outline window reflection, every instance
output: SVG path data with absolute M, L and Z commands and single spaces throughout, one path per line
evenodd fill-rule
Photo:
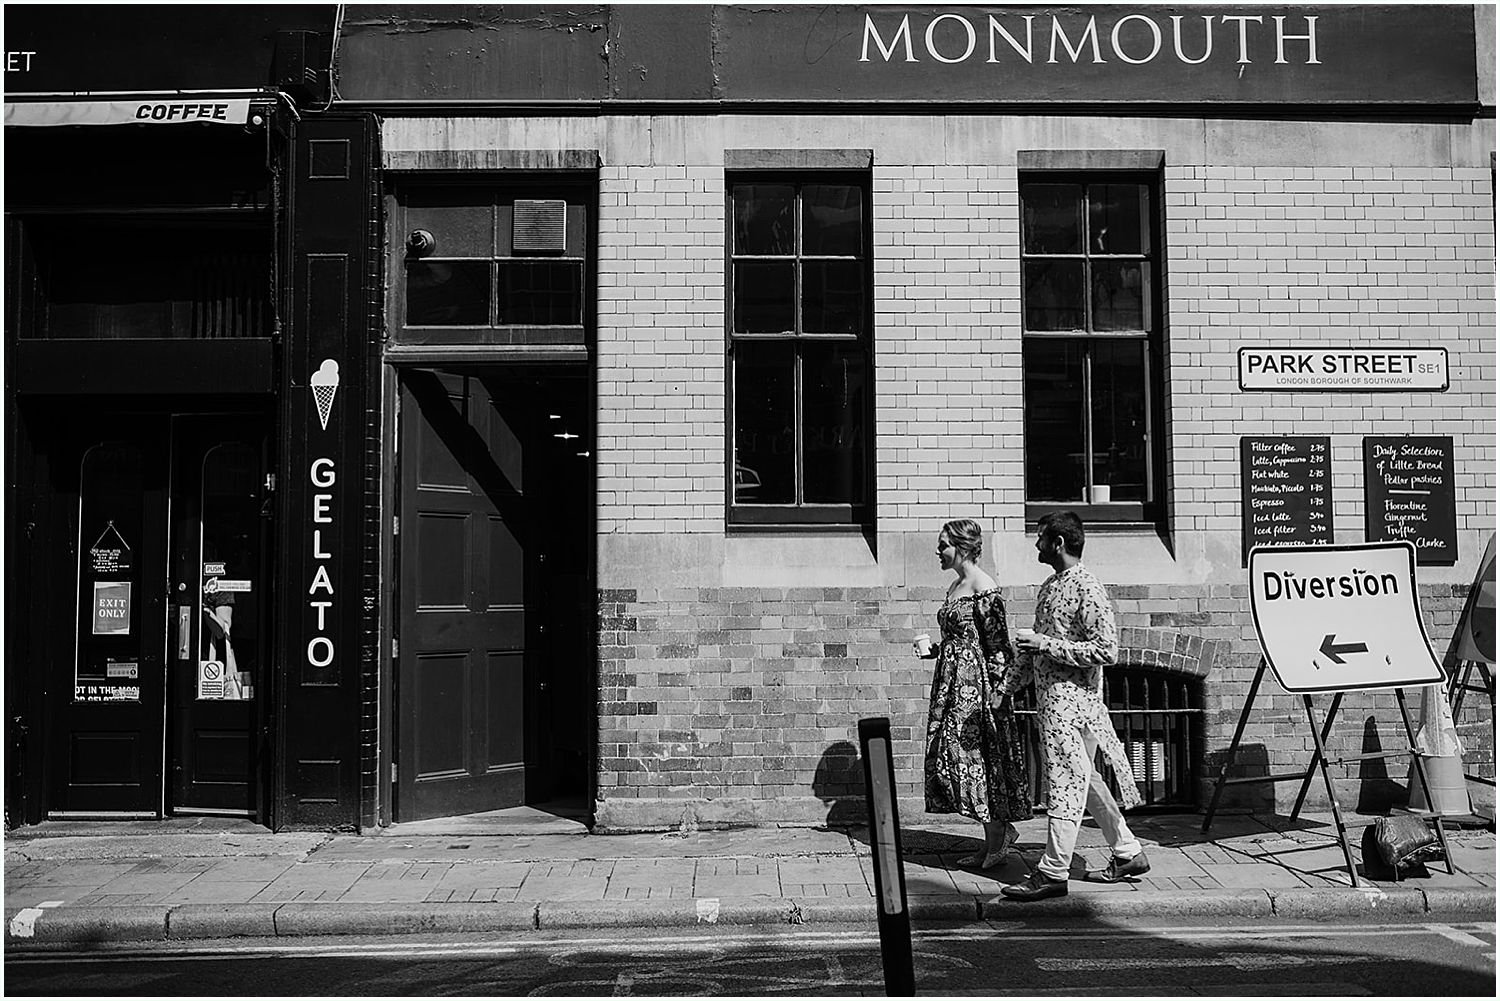
M 408 261 L 406 290 L 407 308 L 406 324 L 414 326 L 481 326 L 489 324 L 490 300 L 489 263 L 484 261 Z
M 1144 330 L 1144 281 L 1145 265 L 1139 261 L 1100 260 L 1093 262 L 1093 284 L 1091 292 L 1092 312 L 1092 328 L 1099 331 Z
M 731 184 L 731 352 L 734 375 L 734 440 L 732 521 L 761 523 L 858 521 L 867 518 L 871 452 L 868 418 L 870 271 L 867 256 L 867 187 L 823 173 L 812 183 L 750 181 Z
M 78 608 L 73 699 L 78 702 L 139 702 L 141 697 L 142 641 L 141 589 L 142 569 L 139 557 L 144 520 L 144 459 L 139 445 L 107 441 L 88 448 L 80 462 L 79 505 L 80 542 L 77 566 Z
M 789 343 L 745 342 L 737 346 L 734 363 L 735 491 L 736 502 L 791 504 L 796 499 L 794 367 L 793 345 Z
M 782 184 L 742 184 L 734 186 L 733 195 L 735 236 L 733 252 L 739 255 L 791 255 L 794 250 L 793 217 L 794 187 Z
M 1098 183 L 1061 174 L 1064 179 L 1021 183 L 1023 216 L 1022 256 L 1026 425 L 1026 497 L 1028 501 L 1101 504 L 1152 502 L 1150 463 L 1152 454 L 1149 380 L 1152 345 L 1161 334 L 1153 290 L 1152 258 L 1157 251 L 1151 230 L 1153 188 L 1149 184 L 1121 180 L 1117 173 Z M 1130 516 L 1116 509 L 1113 517 Z
M 803 328 L 805 332 L 854 334 L 861 328 L 864 309 L 862 269 L 859 261 L 811 261 L 803 263 Z
M 849 185 L 806 185 L 803 189 L 803 207 L 804 213 L 802 254 L 810 256 L 858 256 L 862 250 L 863 221 L 862 216 L 862 195 L 860 189 Z
M 581 323 L 583 267 L 581 262 L 565 261 L 518 261 L 499 262 L 499 292 L 500 312 L 498 323 L 502 325 L 572 325 Z
M 803 438 L 806 452 L 804 498 L 811 503 L 858 503 L 864 500 L 866 476 L 864 466 L 863 415 L 866 411 L 866 376 L 862 350 L 845 345 L 824 343 L 804 345 L 803 350 Z
M 1094 345 L 1091 368 L 1093 436 L 1093 483 L 1111 486 L 1111 501 L 1141 501 L 1146 499 L 1147 428 L 1146 347 L 1144 341 L 1100 341 Z
M 1076 184 L 1057 184 L 1034 183 L 1020 185 L 1023 204 L 1023 247 L 1026 253 L 1039 254 L 1076 254 L 1082 251 L 1081 228 L 1081 186 Z
M 1089 217 L 1090 249 L 1092 253 L 1138 255 L 1145 252 L 1143 219 L 1146 200 L 1146 186 L 1133 184 L 1101 184 L 1090 186 Z
M 734 267 L 734 331 L 742 333 L 769 333 L 792 332 L 795 327 L 795 264 L 788 262 L 737 262 Z
M 1026 326 L 1028 330 L 1047 331 L 1081 330 L 1085 327 L 1086 305 L 1085 265 L 1083 261 L 1065 260 L 1031 260 L 1024 266 Z
M 1084 388 L 1085 344 L 1072 339 L 1028 339 L 1024 344 L 1026 418 L 1025 425 L 1025 453 L 1027 496 L 1029 500 L 1077 502 L 1081 500 L 1085 483 L 1084 467 L 1086 406 Z
M 219 672 L 200 672 L 197 697 L 232 701 L 253 699 L 260 674 L 258 611 L 265 582 L 260 577 L 259 457 L 257 451 L 245 443 L 226 443 L 211 447 L 205 454 L 202 469 L 200 544 L 201 585 L 199 608 L 199 661 L 219 664 Z M 222 677 L 222 684 L 213 684 L 212 673 Z

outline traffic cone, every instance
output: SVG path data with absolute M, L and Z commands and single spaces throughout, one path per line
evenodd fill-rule
M 1422 688 L 1421 721 L 1416 734 L 1416 743 L 1434 805 L 1429 806 L 1415 762 L 1410 766 L 1408 776 L 1409 798 L 1408 805 L 1411 810 L 1436 812 L 1444 816 L 1469 816 L 1472 811 L 1462 764 L 1462 752 L 1448 702 L 1440 685 L 1429 685 Z

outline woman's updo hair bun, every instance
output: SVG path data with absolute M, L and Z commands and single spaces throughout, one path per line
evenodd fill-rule
M 945 523 L 942 530 L 953 544 L 960 558 L 969 562 L 977 562 L 982 554 L 982 530 L 976 522 L 970 519 L 957 519 Z

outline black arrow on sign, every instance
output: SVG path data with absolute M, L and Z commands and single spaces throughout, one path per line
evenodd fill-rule
M 1335 664 L 1346 663 L 1341 654 L 1348 654 L 1368 652 L 1368 646 L 1363 643 L 1355 643 L 1335 644 L 1335 634 L 1326 634 L 1320 648 L 1320 652 Z

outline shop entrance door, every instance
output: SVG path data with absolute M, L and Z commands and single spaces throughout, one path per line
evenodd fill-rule
M 268 643 L 269 517 L 266 420 L 254 415 L 110 414 L 54 421 L 46 445 L 49 482 L 36 484 L 56 513 L 44 586 L 53 596 L 45 621 L 34 625 L 51 639 L 47 682 L 48 716 L 47 809 L 51 816 L 156 816 L 196 812 L 258 817 L 262 666 Z
M 494 393 L 480 377 L 412 370 L 402 375 L 400 594 L 398 817 L 402 821 L 487 811 L 523 804 L 538 782 L 534 653 L 527 605 L 536 588 L 537 549 L 529 546 L 535 522 L 524 459 L 533 419 L 515 399 Z
M 264 753 L 260 708 L 264 704 L 270 570 L 271 499 L 266 478 L 268 441 L 264 429 L 243 418 L 180 416 L 173 420 L 171 572 L 169 615 L 171 698 L 171 811 L 258 816 L 258 764 Z

